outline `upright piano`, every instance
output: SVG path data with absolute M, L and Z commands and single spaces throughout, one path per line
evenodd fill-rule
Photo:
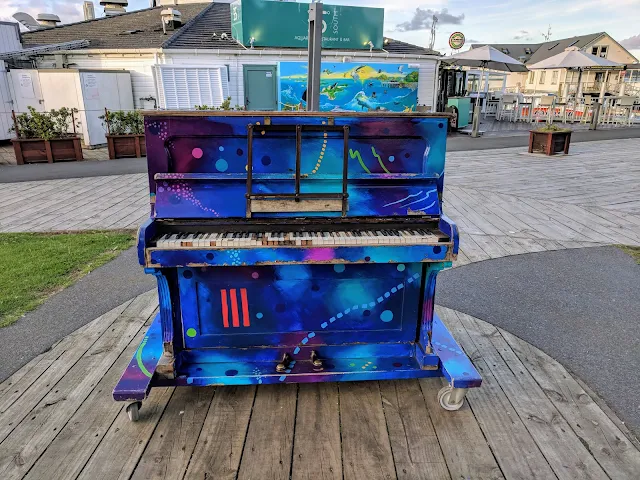
M 442 212 L 447 125 L 447 114 L 406 113 L 190 111 L 186 112 L 149 112 L 144 115 L 152 215 L 139 229 L 138 254 L 140 264 L 157 279 L 159 302 L 158 314 L 114 390 L 114 400 L 132 402 L 126 407 L 132 421 L 138 418 L 140 406 L 153 386 L 195 386 L 396 379 L 444 376 L 450 384 L 437 394 L 442 407 L 454 411 L 462 406 L 466 389 L 479 386 L 482 378 L 433 310 L 437 273 L 450 265 L 458 253 L 458 229 Z

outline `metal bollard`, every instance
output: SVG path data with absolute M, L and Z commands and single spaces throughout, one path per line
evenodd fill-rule
M 590 124 L 589 129 L 590 130 L 596 130 L 598 122 L 600 111 L 602 105 L 600 102 L 596 102 L 593 108 L 593 113 Z

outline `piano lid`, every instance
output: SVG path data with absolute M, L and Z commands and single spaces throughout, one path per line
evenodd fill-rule
M 439 215 L 443 181 L 448 115 L 417 113 L 367 113 L 269 112 L 237 112 L 155 112 L 145 118 L 145 123 L 151 194 L 157 193 L 156 206 L 158 215 L 174 218 L 185 218 L 217 216 L 236 216 L 242 207 L 224 207 L 231 203 L 243 203 L 246 196 L 321 194 L 327 212 L 341 212 L 342 216 L 363 214 L 376 216 L 421 214 Z M 190 201 L 175 197 L 178 191 L 208 196 Z M 307 204 L 298 211 L 309 215 L 318 203 L 310 197 L 311 202 L 295 200 Z M 242 189 L 242 183 L 247 180 L 250 162 L 255 188 Z M 260 214 L 267 215 L 263 199 L 255 198 Z M 209 205 L 199 210 L 190 207 L 199 203 Z M 388 204 L 401 205 L 386 211 L 382 206 Z M 246 205 L 246 215 L 250 216 L 251 206 Z

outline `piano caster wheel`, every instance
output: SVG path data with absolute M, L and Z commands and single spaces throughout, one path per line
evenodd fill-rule
M 319 358 L 316 351 L 312 351 L 311 354 L 311 361 L 314 367 L 318 368 L 322 368 L 323 366 L 323 360 Z
M 441 407 L 446 410 L 451 411 L 455 411 L 460 409 L 464 403 L 464 399 L 467 389 L 463 388 L 454 388 L 449 385 L 439 390 L 437 395 L 438 401 Z
M 142 403 L 139 401 L 127 405 L 126 410 L 128 416 L 130 421 L 135 422 L 139 420 L 139 413 L 141 406 L 142 408 Z
M 276 368 L 276 372 L 280 373 L 284 373 L 288 367 L 290 362 L 291 362 L 291 358 L 289 354 L 285 353 L 280 363 L 277 364 Z

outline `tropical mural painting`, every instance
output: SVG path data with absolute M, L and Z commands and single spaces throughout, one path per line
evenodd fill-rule
M 410 68 L 408 64 L 322 62 L 321 67 L 320 92 L 320 111 L 387 111 L 402 112 L 415 111 L 417 106 L 418 68 Z M 307 62 L 281 62 L 279 66 L 280 78 L 280 110 L 297 110 L 306 108 Z

